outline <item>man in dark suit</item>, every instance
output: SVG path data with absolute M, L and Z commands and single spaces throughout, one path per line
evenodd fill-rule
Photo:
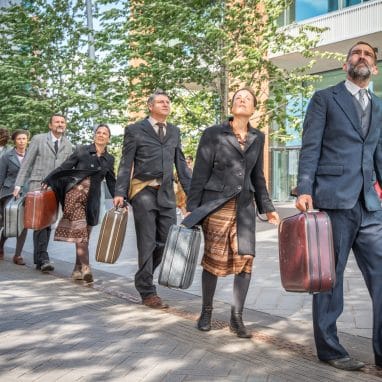
M 164 92 L 158 91 L 148 98 L 149 117 L 127 127 L 125 133 L 123 151 L 117 179 L 114 202 L 115 206 L 122 205 L 125 198 L 131 203 L 133 209 L 138 250 L 138 270 L 135 276 L 135 285 L 142 298 L 143 304 L 152 308 L 161 309 L 168 307 L 157 294 L 153 279 L 153 273 L 161 261 L 165 242 L 171 225 L 176 223 L 176 206 L 173 182 L 173 169 L 174 163 L 181 185 L 187 193 L 191 177 L 181 148 L 179 128 L 165 121 L 171 110 L 170 98 Z
M 15 188 L 13 194 L 16 198 L 24 185 L 29 178 L 28 187 L 29 191 L 41 190 L 41 183 L 46 176 L 63 162 L 72 153 L 73 149 L 72 144 L 64 135 L 66 128 L 66 120 L 64 116 L 60 114 L 53 114 L 49 121 L 49 132 L 36 135 L 32 138 L 30 145 L 15 182 Z M 53 271 L 55 266 L 50 262 L 47 250 L 50 236 L 51 228 L 50 226 L 44 229 L 34 231 L 33 235 L 34 251 L 34 261 L 36 265 L 36 269 L 46 272 Z
M 382 216 L 381 203 L 373 186 L 375 181 L 382 182 L 382 101 L 373 94 L 368 88 L 371 76 L 377 74 L 377 55 L 375 49 L 367 43 L 359 42 L 350 48 L 343 68 L 347 75 L 346 81 L 315 93 L 309 105 L 304 123 L 297 189 L 298 195 L 296 207 L 302 211 L 314 207 L 327 212 L 332 222 L 336 264 L 336 284 L 331 291 L 313 295 L 313 318 L 315 341 L 319 359 L 337 368 L 347 370 L 358 370 L 364 366 L 363 362 L 351 358 L 339 341 L 337 334 L 336 322 L 343 309 L 343 282 L 344 272 L 350 250 L 352 249 L 372 299 L 374 315 L 373 338 L 373 347 L 376 365 L 382 368 Z

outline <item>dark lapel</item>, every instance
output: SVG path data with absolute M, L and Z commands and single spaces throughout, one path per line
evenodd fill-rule
M 222 126 L 223 134 L 223 135 L 228 143 L 229 143 L 242 155 L 244 155 L 244 151 L 241 148 L 239 143 L 237 139 L 233 133 L 231 127 L 230 129 L 229 121 L 225 121 Z
M 355 129 L 359 134 L 363 139 L 363 134 L 361 129 L 361 125 L 355 108 L 353 102 L 353 97 L 349 91 L 348 91 L 345 86 L 343 81 L 333 88 L 333 97 L 349 120 Z
M 167 123 L 166 128 L 166 133 L 164 137 L 164 142 L 162 143 L 164 143 L 174 134 L 175 130 L 174 125 L 173 125 L 169 123 Z
M 254 129 L 249 123 L 248 129 L 247 140 L 246 144 L 244 148 L 244 151 L 245 153 L 256 139 L 258 135 L 257 134 L 255 127 Z
M 18 167 L 20 167 L 20 163 L 16 153 L 16 150 L 14 149 L 12 149 L 9 155 L 9 160 L 13 163 Z
M 371 99 L 371 115 L 370 126 L 369 131 L 367 137 L 372 136 L 373 136 L 374 131 L 377 130 L 382 129 L 382 128 L 379 124 L 382 118 L 382 101 L 376 96 L 372 93 L 370 91 Z
M 144 118 L 146 119 L 142 120 L 140 124 L 141 124 L 143 131 L 147 133 L 147 134 L 160 142 L 159 136 L 158 135 L 155 131 L 153 127 L 149 121 L 148 118 Z

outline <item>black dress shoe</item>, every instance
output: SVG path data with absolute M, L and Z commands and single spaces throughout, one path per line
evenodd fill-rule
M 345 357 L 337 359 L 329 360 L 325 361 L 330 365 L 338 369 L 349 371 L 355 371 L 360 369 L 364 367 L 365 365 L 363 362 L 349 357 Z
M 54 270 L 54 266 L 48 261 L 47 261 L 42 264 L 40 270 L 41 268 L 41 272 L 46 273 L 44 272 L 49 272 Z

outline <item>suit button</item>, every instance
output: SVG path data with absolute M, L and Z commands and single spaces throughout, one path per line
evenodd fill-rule
M 240 185 L 236 187 L 238 188 L 236 189 L 241 190 L 242 188 L 242 186 Z
M 242 176 L 244 174 L 241 172 L 237 175 Z

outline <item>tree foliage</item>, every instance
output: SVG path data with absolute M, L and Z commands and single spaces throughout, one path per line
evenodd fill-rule
M 118 103 L 120 99 L 116 97 L 110 84 L 110 67 L 106 59 L 100 58 L 96 61 L 89 59 L 87 53 L 88 43 L 87 39 L 88 33 L 86 24 L 85 1 L 77 0 L 36 0 L 19 2 L 11 6 L 0 10 L 0 56 L 1 60 L 0 83 L 0 123 L 12 129 L 19 128 L 29 129 L 33 133 L 46 129 L 49 116 L 55 111 L 68 115 L 70 123 L 69 133 L 75 142 L 84 139 L 95 122 L 111 122 L 118 119 L 118 111 L 122 109 L 122 105 Z
M 261 128 L 271 123 L 278 127 L 275 134 L 280 140 L 288 138 L 287 128 L 296 127 L 300 122 L 295 113 L 291 113 L 291 98 L 296 97 L 295 107 L 301 108 L 301 99 L 305 99 L 312 89 L 309 85 L 315 78 L 308 73 L 314 62 L 312 50 L 318 41 L 321 30 L 306 25 L 297 27 L 280 29 L 277 23 L 278 18 L 291 1 L 284 0 L 141 0 L 119 1 L 117 9 L 111 0 L 104 0 L 99 2 L 110 7 L 110 12 L 101 16 L 104 26 L 99 35 L 108 36 L 99 39 L 106 44 L 112 41 L 111 46 L 100 47 L 107 50 L 118 68 L 120 92 L 127 94 L 129 101 L 129 119 L 135 119 L 140 111 L 144 110 L 144 102 L 148 95 L 157 88 L 165 89 L 172 95 L 176 111 L 174 119 L 182 125 L 186 143 L 194 149 L 198 134 L 194 134 L 208 125 L 226 118 L 228 112 L 228 95 L 242 85 L 253 86 L 260 102 L 254 125 Z M 306 65 L 289 70 L 278 67 L 269 60 L 269 54 L 276 52 L 286 53 L 298 51 L 308 60 Z
M 94 0 L 95 32 L 86 28 L 85 0 L 35 0 L 16 5 L 0 11 L 0 53 L 1 61 L 0 84 L 0 123 L 12 128 L 26 127 L 34 131 L 46 129 L 47 118 L 52 111 L 59 111 L 69 115 L 75 138 L 79 139 L 94 122 L 113 122 L 121 124 L 134 120 L 144 113 L 147 96 L 158 88 L 164 89 L 172 96 L 174 108 L 172 119 L 181 125 L 187 153 L 191 153 L 195 148 L 200 133 L 206 126 L 222 120 L 229 114 L 228 100 L 230 93 L 244 84 L 254 87 L 260 102 L 254 123 L 259 129 L 270 124 L 277 126 L 275 134 L 280 140 L 288 138 L 287 129 L 298 125 L 299 120 L 291 110 L 294 98 L 296 107 L 301 109 L 301 99 L 305 99 L 311 89 L 309 85 L 314 78 L 309 71 L 314 62 L 313 49 L 318 41 L 320 30 L 307 26 L 280 29 L 276 22 L 290 0 Z M 276 52 L 286 53 L 298 51 L 307 58 L 307 65 L 289 70 L 278 67 L 269 60 L 269 54 Z M 96 60 L 89 59 L 87 53 L 89 32 L 93 32 Z

